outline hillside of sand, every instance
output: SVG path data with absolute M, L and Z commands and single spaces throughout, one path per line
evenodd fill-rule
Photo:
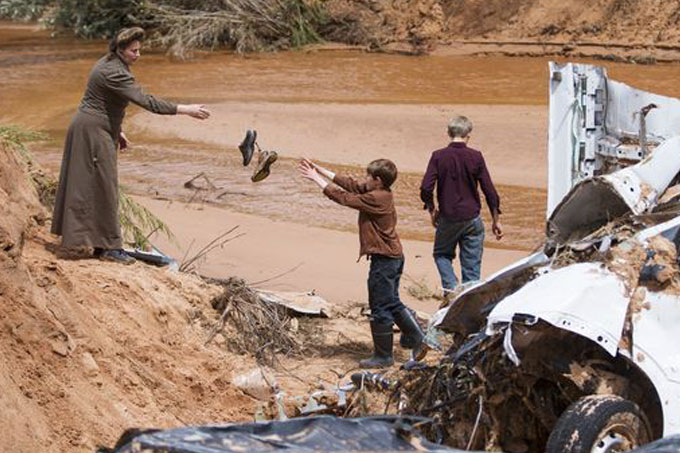
M 125 430 L 133 428 L 156 428 L 252 420 L 258 404 L 267 403 L 275 385 L 233 384 L 237 378 L 265 367 L 279 390 L 298 395 L 336 383 L 339 376 L 353 367 L 357 359 L 368 354 L 368 330 L 361 318 L 341 316 L 325 321 L 323 332 L 312 319 L 295 322 L 295 331 L 307 329 L 316 339 L 309 349 L 303 333 L 292 334 L 298 353 L 281 356 L 276 363 L 263 363 L 252 353 L 232 350 L 230 339 L 239 335 L 229 328 L 230 317 L 224 330 L 218 327 L 220 314 L 210 303 L 224 289 L 196 276 L 138 262 L 129 266 L 104 262 L 61 248 L 56 237 L 50 235 L 48 213 L 40 202 L 24 159 L 15 149 L 0 144 L 0 349 L 3 360 L 0 369 L 0 434 L 3 452 L 91 452 L 98 446 L 112 446 Z

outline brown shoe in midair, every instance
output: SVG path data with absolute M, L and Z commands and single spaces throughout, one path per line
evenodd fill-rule
M 263 180 L 270 175 L 270 166 L 277 160 L 278 156 L 275 151 L 268 151 L 264 150 L 258 152 L 258 160 L 253 173 L 251 177 L 251 182 L 258 182 Z

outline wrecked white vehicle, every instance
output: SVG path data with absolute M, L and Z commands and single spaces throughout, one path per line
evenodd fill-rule
M 680 432 L 680 281 L 677 259 L 680 236 L 680 198 L 674 196 L 680 164 L 680 100 L 643 92 L 608 79 L 604 68 L 578 64 L 550 65 L 549 181 L 546 241 L 544 249 L 465 290 L 453 300 L 436 327 L 458 339 L 439 366 L 408 372 L 402 380 L 403 412 L 429 416 L 436 419 L 429 436 L 454 447 L 515 452 L 594 452 L 627 451 L 658 438 Z

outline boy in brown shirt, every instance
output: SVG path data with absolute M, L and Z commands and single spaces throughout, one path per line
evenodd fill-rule
M 404 265 L 403 251 L 396 229 L 397 217 L 392 193 L 390 187 L 397 177 L 397 169 L 392 161 L 385 159 L 374 160 L 368 165 L 366 178 L 362 183 L 350 177 L 336 174 L 304 158 L 300 164 L 299 170 L 303 177 L 314 182 L 322 188 L 325 195 L 337 203 L 359 211 L 358 225 L 359 223 L 360 256 L 367 255 L 370 260 L 368 283 L 369 306 L 371 311 L 371 330 L 374 346 L 374 356 L 359 363 L 362 368 L 388 367 L 394 363 L 392 351 L 393 345 L 393 334 L 392 327 L 395 322 L 402 332 L 400 342 L 403 347 L 413 349 L 415 358 L 419 356 L 424 335 L 420 327 L 409 310 L 401 301 L 399 295 L 399 283 Z

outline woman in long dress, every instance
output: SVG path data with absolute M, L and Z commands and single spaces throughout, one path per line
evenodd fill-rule
M 67 132 L 52 223 L 52 233 L 62 236 L 63 247 L 86 246 L 94 248 L 94 253 L 102 259 L 129 264 L 135 261 L 122 250 L 122 238 L 118 214 L 118 174 L 117 157 L 118 147 L 124 149 L 128 143 L 121 126 L 127 105 L 132 102 L 153 113 L 167 115 L 184 114 L 199 119 L 207 119 L 211 113 L 202 105 L 179 105 L 145 94 L 132 75 L 130 68 L 139 58 L 144 32 L 139 26 L 121 30 L 111 41 L 108 54 L 99 60 L 91 72 L 83 98 Z

